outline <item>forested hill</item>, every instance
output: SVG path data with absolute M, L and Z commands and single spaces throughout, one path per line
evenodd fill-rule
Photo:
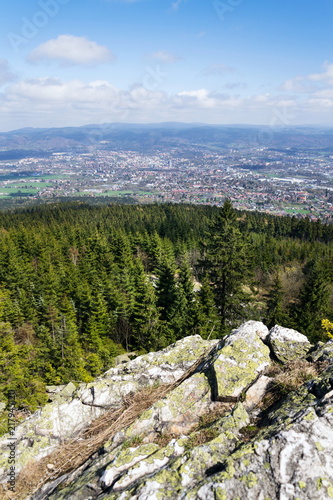
M 35 408 L 46 401 L 45 384 L 60 384 L 70 381 L 88 381 L 111 366 L 115 356 L 127 350 L 143 352 L 159 349 L 185 336 L 199 334 L 204 338 L 219 337 L 241 322 L 250 319 L 264 320 L 269 327 L 277 323 L 296 328 L 314 341 L 328 337 L 332 327 L 333 227 L 304 219 L 277 217 L 256 213 L 236 212 L 227 201 L 222 208 L 190 205 L 116 205 L 94 207 L 84 204 L 56 204 L 12 212 L 0 212 L 0 374 L 0 401 L 6 401 L 9 390 L 15 390 L 19 407 Z

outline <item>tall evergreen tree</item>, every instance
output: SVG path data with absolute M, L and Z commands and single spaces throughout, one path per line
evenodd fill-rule
M 294 314 L 295 322 L 300 330 L 307 335 L 312 342 L 320 340 L 322 335 L 321 323 L 322 319 L 326 318 L 331 319 L 332 315 L 329 301 L 330 299 L 329 287 L 330 289 L 329 274 L 329 270 L 326 264 L 320 260 L 312 260 L 306 265 L 304 270 L 306 279 L 300 294 L 299 301 L 294 310 Z
M 283 291 L 280 279 L 277 273 L 270 291 L 267 295 L 267 308 L 265 317 L 264 321 L 268 328 L 271 328 L 277 324 L 287 326 L 289 322 L 287 313 L 284 308 L 283 301 Z
M 157 307 L 157 300 L 154 288 L 144 271 L 142 263 L 138 261 L 136 264 L 134 272 L 135 299 L 131 321 L 133 326 L 133 330 L 131 344 L 135 349 L 139 349 L 143 348 L 148 351 L 155 350 L 159 345 L 159 313 Z
M 166 259 L 164 259 L 160 265 L 158 271 L 158 278 L 156 286 L 157 299 L 157 305 L 160 311 L 160 318 L 163 324 L 165 342 L 170 343 L 181 337 L 186 316 L 186 310 L 187 302 L 183 288 L 177 282 L 175 274 L 175 264 Z
M 201 287 L 198 293 L 197 301 L 198 300 L 197 310 L 196 333 L 198 333 L 204 338 L 214 338 L 219 336 L 221 326 L 220 323 L 220 318 L 217 307 L 215 303 L 214 291 L 207 276 L 204 276 L 202 280 Z
M 237 224 L 236 213 L 228 199 L 224 204 L 220 212 L 212 226 L 211 231 L 205 244 L 204 260 L 207 274 L 213 287 L 216 303 L 221 319 L 222 332 L 227 330 L 231 326 L 245 317 L 244 313 L 246 304 L 249 300 L 249 294 L 244 291 L 244 284 L 251 274 L 250 248 L 247 239 L 240 231 Z
M 84 367 L 84 360 L 83 351 L 80 345 L 79 340 L 76 318 L 76 312 L 73 303 L 66 297 L 63 298 L 60 304 L 60 323 L 59 328 L 60 332 L 61 362 L 58 372 L 62 380 L 67 382 L 71 380 L 81 381 L 86 381 L 90 380 L 89 374 Z

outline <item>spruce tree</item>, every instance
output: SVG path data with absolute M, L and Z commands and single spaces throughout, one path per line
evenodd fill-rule
M 288 326 L 289 320 L 288 315 L 284 308 L 283 301 L 283 291 L 280 279 L 277 273 L 270 291 L 267 295 L 267 300 L 266 304 L 267 308 L 264 321 L 268 328 L 271 328 L 277 324 L 279 325 Z
M 300 292 L 299 301 L 294 310 L 295 323 L 301 331 L 307 335 L 310 340 L 314 342 L 320 340 L 322 335 L 321 322 L 324 318 L 331 318 L 332 314 L 330 306 L 330 291 L 329 270 L 326 264 L 320 260 L 312 260 L 306 265 L 304 269 L 306 280 Z
M 214 338 L 219 336 L 220 328 L 220 317 L 215 302 L 214 291 L 207 276 L 204 276 L 201 283 L 201 287 L 198 293 L 197 300 L 198 301 L 197 310 L 196 333 L 200 334 L 204 338 Z
M 159 313 L 157 307 L 157 300 L 154 288 L 148 277 L 145 273 L 142 263 L 138 261 L 136 264 L 134 272 L 135 298 L 131 321 L 133 329 L 131 345 L 134 349 L 144 349 L 147 351 L 153 351 L 159 346 Z
M 185 321 L 186 309 L 186 299 L 185 294 L 181 286 L 177 282 L 175 274 L 175 264 L 165 258 L 161 263 L 158 270 L 158 279 L 156 285 L 157 301 L 157 305 L 160 311 L 160 318 L 162 322 L 164 337 L 163 341 L 166 345 L 182 337 L 183 327 Z
M 248 293 L 244 291 L 244 286 L 251 274 L 250 247 L 246 237 L 241 232 L 238 227 L 236 213 L 231 203 L 228 199 L 224 204 L 219 214 L 212 225 L 211 230 L 205 243 L 204 264 L 206 272 L 214 291 L 216 305 L 221 319 L 221 323 L 222 333 L 246 317 L 246 305 L 249 301 L 250 297 Z

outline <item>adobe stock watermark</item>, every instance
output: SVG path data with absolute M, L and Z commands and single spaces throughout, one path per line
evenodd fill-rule
M 283 107 L 278 107 L 274 109 L 273 113 L 268 126 L 261 129 L 258 134 L 258 144 L 265 144 L 270 143 L 273 141 L 275 130 L 290 126 L 292 121 L 295 117 L 294 113 L 290 112 L 286 106 Z
M 7 33 L 7 38 L 11 46 L 15 53 L 18 53 L 21 47 L 27 44 L 36 36 L 40 29 L 44 28 L 52 18 L 56 17 L 62 7 L 68 4 L 72 0 L 39 0 L 38 3 L 39 8 L 30 19 L 26 17 L 21 17 L 22 25 L 19 33 L 11 32 Z
M 142 85 L 146 90 L 151 91 L 158 90 L 158 89 L 166 78 L 168 77 L 168 73 L 161 70 L 160 66 L 157 63 L 154 68 L 148 65 L 145 69 L 145 75 L 142 81 Z
M 242 4 L 244 0 L 214 0 L 213 5 L 214 8 L 218 16 L 221 21 L 224 21 L 226 16 L 227 15 L 233 12 L 238 6 Z
M 8 490 L 15 492 L 16 484 L 16 436 L 15 438 L 16 426 L 15 412 L 16 408 L 16 395 L 14 390 L 9 391 L 8 400 L 8 433 L 9 435 L 7 447 L 8 447 L 8 467 L 7 478 Z

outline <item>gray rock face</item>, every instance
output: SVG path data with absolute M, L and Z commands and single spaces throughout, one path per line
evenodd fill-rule
M 232 342 L 234 337 L 247 339 L 250 338 L 254 338 L 256 334 L 261 340 L 265 341 L 269 334 L 269 331 L 266 325 L 261 322 L 257 321 L 248 321 L 236 329 L 232 331 L 230 335 L 225 338 L 225 344 L 228 345 Z
M 47 455 L 58 441 L 52 436 L 76 435 L 80 444 L 80 433 L 71 420 L 79 415 L 78 428 L 83 426 L 84 410 L 87 422 L 91 421 L 93 415 L 105 412 L 106 407 L 116 407 L 127 392 L 130 384 L 134 391 L 159 381 L 172 383 L 197 361 L 195 368 L 145 411 L 138 413 L 134 421 L 117 432 L 79 468 L 54 479 L 40 488 L 29 500 L 105 500 L 163 500 L 168 498 L 178 500 L 233 500 L 242 498 L 252 500 L 327 500 L 333 497 L 333 364 L 331 360 L 333 342 L 319 345 L 311 351 L 312 360 L 327 361 L 317 378 L 307 381 L 272 405 L 261 406 L 271 384 L 273 375 L 268 377 L 263 371 L 271 364 L 268 341 L 275 355 L 279 353 L 284 362 L 291 360 L 284 353 L 290 350 L 300 356 L 306 356 L 311 345 L 297 333 L 280 327 L 268 336 L 266 327 L 258 322 L 247 322 L 220 342 L 216 341 L 207 342 L 196 336 L 183 339 L 165 350 L 143 356 L 112 369 L 92 384 L 85 384 L 71 394 L 63 395 L 19 426 L 18 433 L 23 460 Z M 23 436 L 30 432 L 32 439 L 45 439 L 29 451 Z M 95 387 L 95 397 L 91 401 L 89 393 L 91 387 Z M 67 430 L 60 433 L 60 422 L 67 425 Z M 40 418 L 43 413 L 48 416 L 42 425 Z M 50 462 L 47 467 L 51 472 L 55 466 Z M 94 406 L 96 401 L 103 402 L 102 407 Z M 116 393 L 107 395 L 107 387 Z M 6 441 L 5 436 L 0 442 L 3 447 Z M 280 341 L 286 343 L 282 349 Z
M 247 410 L 252 410 L 258 405 L 265 395 L 273 379 L 272 377 L 268 377 L 262 374 L 251 387 L 247 390 L 244 405 Z
M 244 323 L 239 329 L 233 331 L 230 335 L 226 337 L 224 346 L 221 350 L 218 358 L 214 364 L 214 369 L 216 374 L 218 398 L 222 398 L 226 396 L 238 397 L 246 387 L 253 383 L 264 369 L 270 365 L 270 353 L 269 349 L 263 342 L 258 332 L 265 338 L 265 329 L 267 329 L 262 323 L 256 322 Z
M 232 499 L 237 498 L 246 498 L 252 500 L 262 498 L 289 500 L 295 499 L 306 500 L 310 499 L 319 500 L 332 498 L 333 492 L 333 403 L 332 399 L 323 403 L 301 410 L 295 418 L 278 428 L 271 437 L 268 432 L 262 432 L 255 442 L 245 445 L 236 452 L 232 453 L 225 462 L 225 469 L 221 472 L 213 475 L 201 485 L 186 494 L 184 498 L 188 499 L 199 498 L 213 499 L 218 498 Z
M 299 359 L 305 356 L 310 349 L 311 345 L 307 338 L 307 337 L 295 330 L 275 325 L 270 331 L 267 341 L 278 360 L 285 363 Z
M 198 424 L 199 418 L 210 410 L 214 408 L 215 403 L 211 400 L 211 388 L 207 377 L 201 373 L 197 373 L 173 390 L 164 398 L 156 403 L 148 410 L 143 412 L 140 417 L 134 424 L 130 426 L 126 433 L 128 437 L 141 434 L 143 433 L 151 439 L 162 434 L 172 434 L 177 436 L 188 433 L 195 424 Z

